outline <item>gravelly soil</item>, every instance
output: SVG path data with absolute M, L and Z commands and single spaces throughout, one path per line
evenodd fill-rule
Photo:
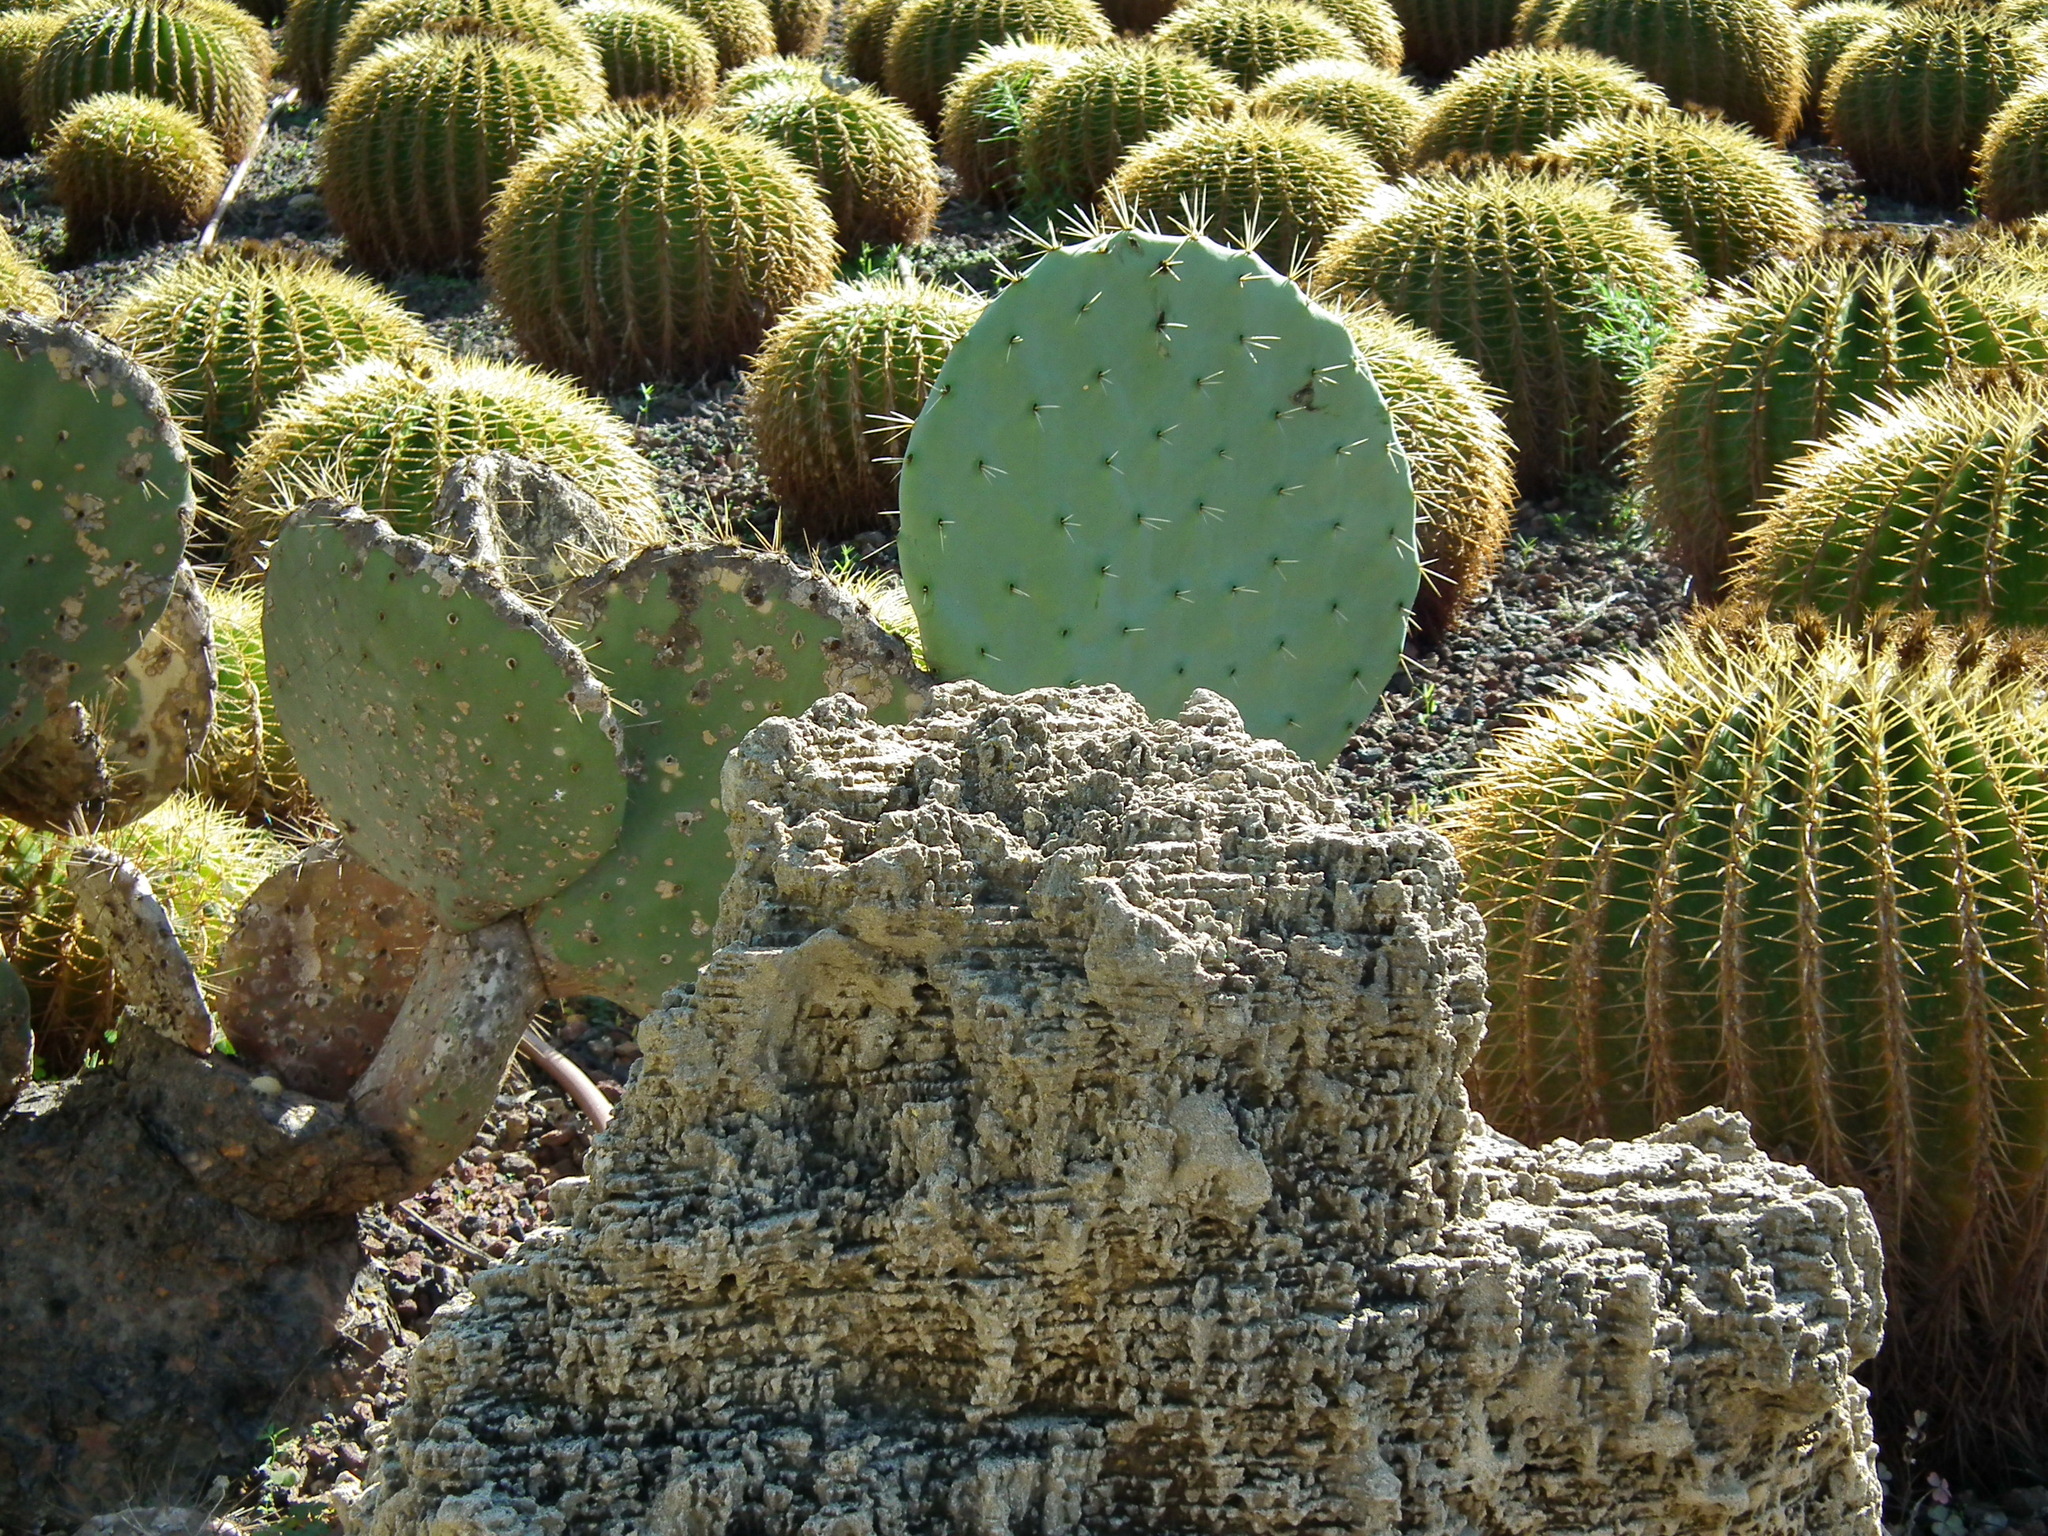
M 1651 644 L 1688 604 L 1683 576 L 1661 558 L 1608 488 L 1576 505 L 1523 506 L 1496 584 L 1441 647 L 1413 650 L 1377 712 L 1343 753 L 1338 769 L 1358 801 L 1376 815 L 1425 814 L 1462 780 L 1493 737 L 1580 664 Z M 590 1127 L 557 1087 L 516 1063 L 490 1120 L 460 1164 L 421 1197 L 364 1215 L 361 1236 L 370 1264 L 366 1307 L 337 1352 L 354 1363 L 357 1393 L 313 1426 L 283 1426 L 267 1466 L 237 1483 L 221 1480 L 204 1500 L 245 1528 L 312 1530 L 328 1525 L 327 1493 L 348 1497 L 401 1387 L 404 1352 L 476 1269 L 496 1261 L 546 1217 L 548 1183 L 580 1171 Z M 730 519 L 771 535 L 776 511 L 750 451 L 739 379 L 729 376 L 636 392 L 612 402 L 658 467 L 668 506 L 682 520 Z M 294 107 L 281 111 L 221 232 L 222 238 L 300 241 L 345 262 L 317 193 L 316 112 Z M 0 220 L 52 272 L 67 303 L 88 320 L 127 286 L 192 249 L 191 240 L 116 254 L 88 265 L 65 265 L 61 216 L 45 195 L 33 159 L 0 160 Z M 1023 232 L 954 199 L 932 243 L 909 253 L 876 253 L 850 269 L 886 271 L 898 265 L 987 287 L 1000 264 L 1024 257 L 1033 243 Z M 389 284 L 451 350 L 474 356 L 516 360 L 518 347 L 477 277 L 421 274 Z M 1897 1473 L 1915 1528 L 1949 1536 L 2001 1530 L 2048 1536 L 2048 1490 L 2019 1490 L 1994 1501 L 1962 1500 L 1911 1465 Z M 1846 229 L 1877 221 L 1915 226 L 1968 223 L 1967 212 L 1868 202 L 1840 152 L 1803 143 L 1795 152 L 1827 202 L 1830 224 Z M 599 1009 L 554 1017 L 555 1039 L 615 1100 L 636 1051 L 629 1020 Z M 888 563 L 886 541 L 866 539 L 856 553 L 870 562 Z

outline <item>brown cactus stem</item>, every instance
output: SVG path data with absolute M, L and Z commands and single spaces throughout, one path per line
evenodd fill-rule
M 380 1050 L 350 1095 L 353 1118 L 380 1131 L 396 1150 L 416 1189 L 424 1187 L 463 1152 L 491 1107 L 505 1068 L 544 995 L 540 974 L 522 919 L 515 916 L 464 934 L 437 933 L 425 951 L 417 979 Z

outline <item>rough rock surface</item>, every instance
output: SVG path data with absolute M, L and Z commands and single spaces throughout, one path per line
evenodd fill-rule
M 1484 1021 L 1481 933 L 1445 845 L 1423 830 L 1363 831 L 1319 771 L 1246 734 L 1227 703 L 1199 693 L 1177 722 L 1153 722 L 1115 689 L 1051 691 L 1008 699 L 959 683 L 909 727 L 879 729 L 844 698 L 754 730 L 725 770 L 738 864 L 699 986 L 643 1023 L 641 1072 L 567 1209 L 422 1344 L 380 1477 L 350 1522 L 379 1536 L 645 1532 L 662 1536 L 1032 1536 L 1055 1533 L 1871 1533 L 1878 1531 L 1873 1451 L 1855 1366 L 1875 1352 L 1882 1320 L 1877 1239 L 1863 1200 L 1761 1157 L 1737 1118 L 1703 1113 L 1638 1143 L 1522 1149 L 1468 1114 L 1459 1080 Z

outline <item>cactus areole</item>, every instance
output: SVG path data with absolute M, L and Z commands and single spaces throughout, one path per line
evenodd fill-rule
M 902 565 L 932 671 L 1013 692 L 1046 685 L 1117 683 L 1159 715 L 1172 715 L 1196 687 L 1218 690 L 1240 706 L 1249 727 L 1313 758 L 1330 759 L 1373 705 L 1397 662 L 1419 578 L 1413 490 L 1382 399 L 1345 327 L 1256 257 L 1194 237 L 1118 231 L 1048 254 L 993 301 L 946 362 L 907 443 L 900 498 Z

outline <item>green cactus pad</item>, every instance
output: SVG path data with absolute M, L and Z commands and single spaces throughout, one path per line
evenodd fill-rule
M 1014 692 L 1045 685 L 1117 683 L 1159 715 L 1173 715 L 1195 688 L 1213 688 L 1236 701 L 1250 728 L 1313 758 L 1329 760 L 1372 707 L 1397 662 L 1418 579 L 1413 490 L 1382 399 L 1345 328 L 1255 257 L 1192 238 L 1118 231 L 1048 255 L 994 300 L 950 356 L 907 443 L 901 490 L 902 567 L 932 671 Z
M 114 676 L 164 612 L 182 555 L 193 504 L 192 478 L 184 447 L 157 385 L 125 356 L 94 334 L 68 322 L 0 314 L 0 399 L 7 402 L 6 430 L 0 433 L 0 561 L 11 574 L 0 588 L 0 754 L 18 744 L 58 707 L 96 693 Z
M 832 585 L 777 555 L 715 547 L 651 550 L 572 589 L 556 607 L 619 701 L 631 780 L 622 835 L 587 876 L 528 914 L 529 932 L 557 995 L 598 995 L 645 1013 L 709 956 L 719 897 L 733 866 L 718 793 L 726 754 L 767 717 L 794 715 L 827 694 L 850 693 L 882 721 L 900 722 L 918 710 L 928 685 L 904 646 Z
M 396 534 L 382 521 L 334 502 L 314 501 L 293 514 L 273 547 L 266 585 L 265 641 L 280 723 L 310 786 L 341 827 L 349 848 L 381 872 L 429 900 L 444 928 L 472 930 L 559 892 L 585 872 L 618 837 L 626 804 L 613 719 L 604 689 L 575 649 L 534 610 L 479 569 L 434 554 L 428 544 Z

